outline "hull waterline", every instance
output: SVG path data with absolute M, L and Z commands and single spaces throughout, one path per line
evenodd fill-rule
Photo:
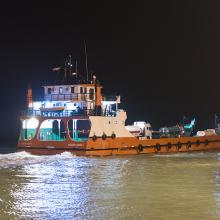
M 18 141 L 18 150 L 24 150 L 33 154 L 54 154 L 61 153 L 65 151 L 69 151 L 76 155 L 83 156 L 99 156 L 122 155 L 152 154 L 161 153 L 172 153 L 185 152 L 208 151 L 213 151 L 220 150 L 220 136 L 216 135 L 212 136 L 198 137 L 191 137 L 169 138 L 152 139 L 140 140 L 136 138 L 114 138 L 116 139 L 108 138 L 104 139 L 100 138 L 94 141 L 91 137 L 87 142 L 74 142 L 70 140 L 59 142 L 47 141 L 43 142 L 43 141 L 34 140 L 27 142 Z

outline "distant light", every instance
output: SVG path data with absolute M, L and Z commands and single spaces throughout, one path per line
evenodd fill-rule
M 77 73 L 72 73 L 72 75 L 77 75 Z

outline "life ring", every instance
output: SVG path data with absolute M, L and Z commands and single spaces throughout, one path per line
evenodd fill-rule
M 197 146 L 201 145 L 200 144 L 200 140 L 197 140 L 196 143 Z
M 116 134 L 113 132 L 111 136 L 112 139 L 115 139 L 116 138 Z
M 181 149 L 182 145 L 182 143 L 181 142 L 177 142 L 177 149 Z
M 209 140 L 207 138 L 204 143 L 205 143 L 206 147 L 209 143 Z
M 95 135 L 94 134 L 92 138 L 94 142 L 95 141 L 97 140 L 97 136 Z
M 138 145 L 138 149 L 140 153 L 141 152 L 143 151 L 143 146 L 142 145 Z
M 191 146 L 191 141 L 188 141 L 186 146 L 188 150 Z
M 108 136 L 104 133 L 103 132 L 102 138 L 104 141 L 107 137 Z
M 162 150 L 161 149 L 160 143 L 159 145 L 158 142 L 155 146 L 155 149 L 158 151 Z
M 168 141 L 167 148 L 168 150 L 172 148 L 172 144 L 169 142 Z

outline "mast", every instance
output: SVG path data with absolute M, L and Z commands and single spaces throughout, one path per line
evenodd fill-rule
M 65 59 L 64 68 L 64 83 L 66 81 L 67 77 L 67 59 Z
M 76 70 L 75 71 L 77 77 L 77 71 L 78 73 L 77 66 L 77 60 L 75 60 L 75 66 Z
M 87 52 L 86 43 L 84 39 L 84 43 L 85 57 L 86 67 L 86 71 L 87 77 L 86 78 L 88 83 L 89 72 L 88 74 L 88 65 Z
M 72 74 L 72 58 L 70 54 L 65 60 L 64 69 L 64 82 L 68 83 L 68 79 L 70 79 Z
M 71 61 L 72 63 L 71 55 L 69 55 L 69 63 L 68 61 L 69 69 L 69 77 L 71 77 L 72 71 L 72 65 Z

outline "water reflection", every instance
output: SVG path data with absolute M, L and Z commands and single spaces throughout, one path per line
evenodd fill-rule
M 29 181 L 21 186 L 21 188 L 13 193 L 13 197 L 19 198 L 19 201 L 15 203 L 14 209 L 21 210 L 20 214 L 27 218 L 33 216 L 40 216 L 47 219 L 56 219 L 60 215 L 60 219 L 72 217 L 74 213 L 74 219 L 81 215 L 86 217 L 88 205 L 89 185 L 89 177 L 86 172 L 92 167 L 80 158 L 72 160 L 71 158 L 67 158 L 64 160 L 57 158 L 57 160 L 48 161 L 44 163 L 28 165 L 22 168 L 22 174 L 19 174 L 20 178 L 22 176 Z
M 202 153 L 148 156 L 148 155 L 121 157 L 93 158 L 77 157 L 73 156 L 69 153 L 53 156 L 33 156 L 28 154 L 16 153 L 18 154 L 0 156 L 0 212 L 0 219 L 100 219 L 204 219 L 220 219 L 220 155 L 216 153 Z

